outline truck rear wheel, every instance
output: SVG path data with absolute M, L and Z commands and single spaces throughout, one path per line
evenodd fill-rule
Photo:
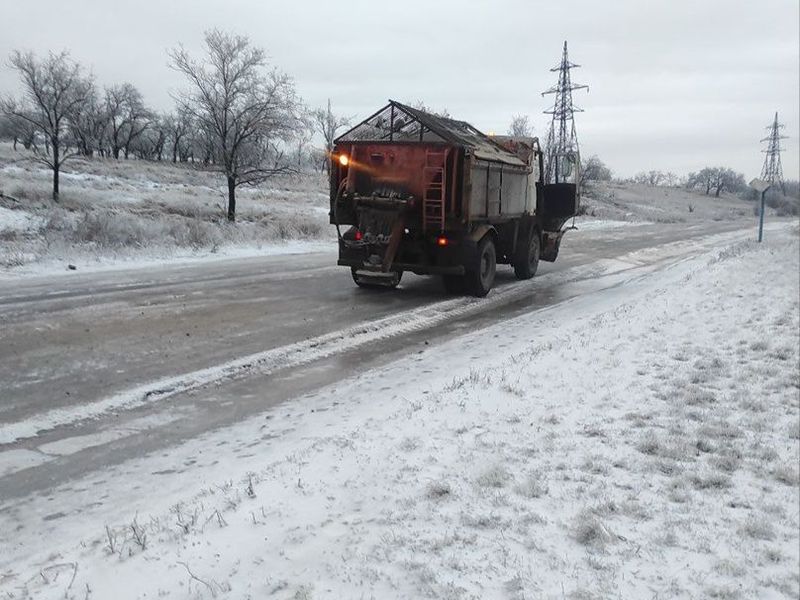
M 373 276 L 362 273 L 360 275 L 355 267 L 351 267 L 351 273 L 353 281 L 360 287 L 370 289 L 395 289 L 399 284 L 402 277 L 402 271 L 395 271 L 385 274 L 377 274 Z
M 526 280 L 532 278 L 537 271 L 540 257 L 541 245 L 539 233 L 535 228 L 532 228 L 517 250 L 514 262 L 514 268 L 515 276 L 520 280 Z
M 477 297 L 482 297 L 486 296 L 493 286 L 496 272 L 496 251 L 493 239 L 488 235 L 478 244 L 477 260 L 475 265 L 468 266 L 465 278 L 466 286 L 469 293 Z

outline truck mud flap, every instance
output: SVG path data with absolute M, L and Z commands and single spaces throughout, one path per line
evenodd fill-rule
M 399 214 L 392 228 L 388 245 L 385 251 L 382 263 L 382 270 L 385 272 L 389 272 L 404 234 L 405 226 L 405 215 Z
M 563 237 L 564 231 L 550 232 L 545 231 L 542 235 L 542 247 L 540 255 L 541 260 L 549 262 L 554 262 L 558 255 L 561 241 Z

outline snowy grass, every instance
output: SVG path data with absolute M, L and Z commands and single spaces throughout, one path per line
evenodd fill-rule
M 105 262 L 143 257 L 166 258 L 223 252 L 231 248 L 256 248 L 292 240 L 318 241 L 332 236 L 327 217 L 327 187 L 322 177 L 315 175 L 276 178 L 257 188 L 240 188 L 238 195 L 238 222 L 232 225 L 224 218 L 225 198 L 220 175 L 182 165 L 101 159 L 72 161 L 63 174 L 60 202 L 55 206 L 50 199 L 50 174 L 30 162 L 12 162 L 13 152 L 0 143 L 0 191 L 19 200 L 0 199 L 0 268 L 9 269 L 38 262 L 67 263 Z
M 798 235 L 776 232 L 765 244 L 735 243 L 610 290 L 515 319 L 419 352 L 394 364 L 278 408 L 261 417 L 170 451 L 167 456 L 144 459 L 51 493 L 76 507 L 59 521 L 41 521 L 49 508 L 46 498 L 26 499 L 26 516 L 0 511 L 0 525 L 14 526 L 20 540 L 38 526 L 49 546 L 27 562 L 1 562 L 3 591 L 11 598 L 117 597 L 436 598 L 590 598 L 627 597 L 796 598 L 800 589 L 800 493 L 796 466 L 800 451 Z M 107 481 L 110 506 L 102 513 L 91 507 L 98 481 Z M 134 503 L 138 488 L 160 492 Z M 75 536 L 55 541 L 48 527 Z M 170 476 L 154 474 L 168 466 Z
M 656 187 L 637 184 L 593 183 L 583 190 L 582 204 L 588 226 L 595 220 L 617 222 L 686 223 L 738 220 L 751 217 L 754 203 L 745 201 L 733 195 L 724 194 L 719 199 L 680 188 Z

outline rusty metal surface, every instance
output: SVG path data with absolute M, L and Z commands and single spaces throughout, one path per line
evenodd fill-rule
M 476 155 L 460 157 L 454 148 L 441 143 L 363 142 L 341 143 L 334 152 L 348 154 L 349 162 L 347 167 L 338 167 L 349 198 L 346 202 L 353 208 L 378 203 L 385 209 L 391 201 L 402 205 L 417 216 L 407 223 L 411 226 L 418 221 L 426 231 L 444 230 L 437 220 L 431 218 L 426 229 L 422 214 L 433 185 L 438 185 L 438 180 L 432 180 L 437 170 L 430 167 L 429 159 L 432 154 L 444 155 L 445 168 L 443 172 L 445 183 L 441 198 L 445 213 L 444 224 L 464 223 L 492 217 L 520 215 L 534 205 L 534 192 L 528 189 L 533 170 L 524 166 L 480 160 Z M 358 225 L 356 221 L 344 220 L 343 223 Z
M 392 100 L 387 105 L 351 129 L 335 140 L 337 145 L 349 142 L 439 142 L 467 149 L 483 160 L 519 166 L 526 165 L 515 153 L 509 151 L 467 122 L 431 114 Z
M 335 151 L 348 153 L 349 163 L 347 170 L 347 191 L 365 196 L 375 195 L 388 198 L 414 198 L 422 200 L 427 183 L 425 170 L 427 154 L 432 151 L 441 152 L 449 148 L 440 142 L 411 144 L 395 143 L 379 143 L 361 142 L 359 143 L 344 143 L 336 146 Z
M 522 136 L 498 135 L 493 137 L 494 141 L 502 146 L 510 152 L 514 153 L 519 158 L 528 165 L 532 166 L 536 153 L 540 152 L 539 140 L 536 137 Z

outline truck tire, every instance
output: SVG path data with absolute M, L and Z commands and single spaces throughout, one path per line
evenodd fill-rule
M 368 289 L 395 289 L 399 284 L 402 277 L 402 271 L 392 271 L 392 277 L 371 277 L 358 274 L 356 267 L 351 267 L 351 275 L 354 282 L 360 287 Z
M 537 271 L 540 258 L 541 246 L 540 236 L 537 229 L 532 228 L 529 233 L 523 241 L 518 247 L 514 261 L 514 268 L 515 276 L 520 280 L 527 280 L 532 278 Z
M 467 270 L 465 276 L 466 288 L 469 293 L 477 297 L 482 297 L 486 296 L 493 286 L 496 272 L 496 251 L 494 242 L 491 236 L 485 236 L 478 245 L 477 257 L 476 264 L 467 266 Z

